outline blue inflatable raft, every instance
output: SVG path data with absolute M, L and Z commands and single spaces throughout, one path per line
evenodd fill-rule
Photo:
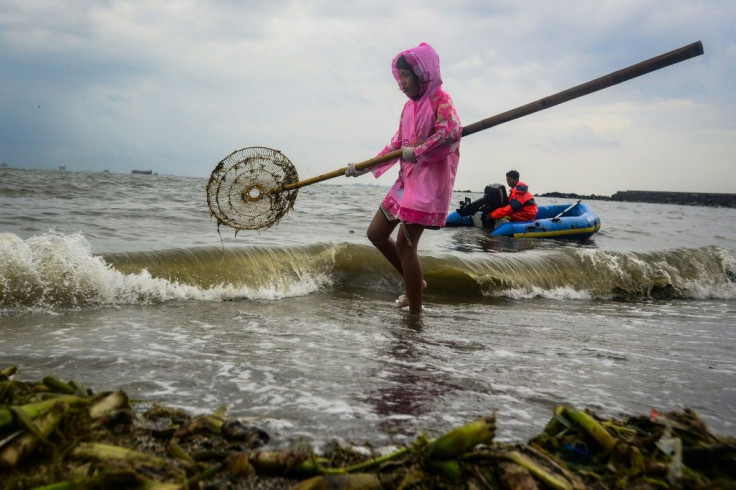
M 589 238 L 599 230 L 601 225 L 600 219 L 592 209 L 580 201 L 579 201 L 573 204 L 565 204 L 538 206 L 538 218 L 532 221 L 508 222 L 502 224 L 493 230 L 488 230 L 489 236 L 505 236 L 517 238 L 551 238 L 584 239 Z M 481 223 L 478 215 L 474 221 L 474 216 L 461 216 L 457 211 L 453 211 L 447 217 L 446 226 L 450 227 L 469 226 L 477 226 L 475 222 Z

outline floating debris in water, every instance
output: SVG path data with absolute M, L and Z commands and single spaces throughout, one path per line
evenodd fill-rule
M 49 375 L 38 382 L 18 382 L 15 366 L 0 371 L 0 477 L 5 489 L 44 489 L 140 488 L 161 490 L 190 489 L 251 489 L 492 488 L 551 488 L 555 489 L 614 488 L 733 488 L 736 483 L 736 439 L 714 437 L 697 414 L 690 410 L 661 414 L 653 410 L 649 417 L 632 417 L 622 420 L 601 420 L 591 412 L 559 405 L 543 432 L 526 443 L 495 443 L 495 413 L 457 428 L 433 440 L 422 434 L 409 446 L 384 454 L 365 448 L 347 447 L 334 442 L 318 454 L 304 440 L 283 448 L 264 431 L 235 419 L 226 419 L 224 408 L 211 415 L 193 416 L 182 410 L 156 405 L 140 413 L 134 410 L 125 392 L 113 391 L 96 394 L 76 381 L 65 383 Z

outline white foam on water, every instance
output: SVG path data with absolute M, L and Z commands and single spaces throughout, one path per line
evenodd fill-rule
M 148 270 L 127 274 L 117 271 L 101 257 L 92 254 L 90 242 L 80 233 L 63 234 L 50 230 L 46 233 L 24 240 L 12 233 L 0 233 L 0 312 L 15 308 L 46 310 L 58 307 L 75 308 L 93 305 L 152 304 L 176 300 L 220 301 L 224 300 L 243 299 L 272 301 L 311 294 L 332 281 L 327 275 L 316 272 L 312 274 L 303 274 L 296 280 L 282 281 L 255 288 L 225 284 L 204 288 L 152 276 Z
M 370 412 L 348 403 L 343 400 L 336 398 L 326 398 L 307 393 L 303 393 L 294 400 L 299 406 L 324 413 L 334 415 L 343 420 L 369 416 Z
M 176 386 L 176 382 L 172 381 L 168 382 L 161 380 L 147 380 L 151 383 L 152 387 L 147 390 L 146 394 L 152 398 L 160 397 L 164 397 L 168 395 L 173 395 L 178 393 L 179 391 Z
M 536 286 L 532 286 L 528 288 L 513 288 L 500 290 L 492 295 L 496 296 L 507 297 L 513 299 L 532 299 L 539 298 L 565 300 L 587 300 L 592 298 L 591 292 L 586 290 L 577 290 L 571 287 L 556 287 L 552 289 L 547 289 Z

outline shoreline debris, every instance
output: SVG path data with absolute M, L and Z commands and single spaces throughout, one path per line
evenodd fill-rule
M 193 489 L 277 489 L 482 488 L 548 488 L 564 490 L 622 488 L 656 489 L 679 488 L 736 488 L 736 439 L 714 437 L 693 410 L 661 414 L 653 410 L 649 417 L 635 416 L 620 420 L 602 420 L 592 412 L 559 405 L 542 432 L 525 443 L 495 443 L 496 418 L 494 413 L 456 428 L 435 439 L 420 434 L 412 444 L 384 454 L 342 446 L 336 442 L 319 454 L 303 441 L 282 448 L 261 429 L 225 417 L 224 408 L 213 414 L 193 416 L 182 410 L 155 405 L 141 413 L 134 410 L 125 392 L 112 391 L 96 394 L 76 381 L 64 382 L 48 375 L 38 382 L 17 381 L 17 368 L 12 366 L 0 371 L 0 480 L 4 490 L 30 489 L 49 490 L 112 488 L 135 488 L 160 490 Z

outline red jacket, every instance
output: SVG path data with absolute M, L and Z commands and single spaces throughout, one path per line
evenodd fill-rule
M 511 188 L 509 196 L 509 204 L 491 212 L 491 217 L 495 219 L 501 218 L 508 215 L 511 221 L 528 221 L 536 219 L 537 213 L 537 206 L 534 200 L 534 196 L 528 191 L 528 186 L 522 182 L 518 182 L 517 185 Z

